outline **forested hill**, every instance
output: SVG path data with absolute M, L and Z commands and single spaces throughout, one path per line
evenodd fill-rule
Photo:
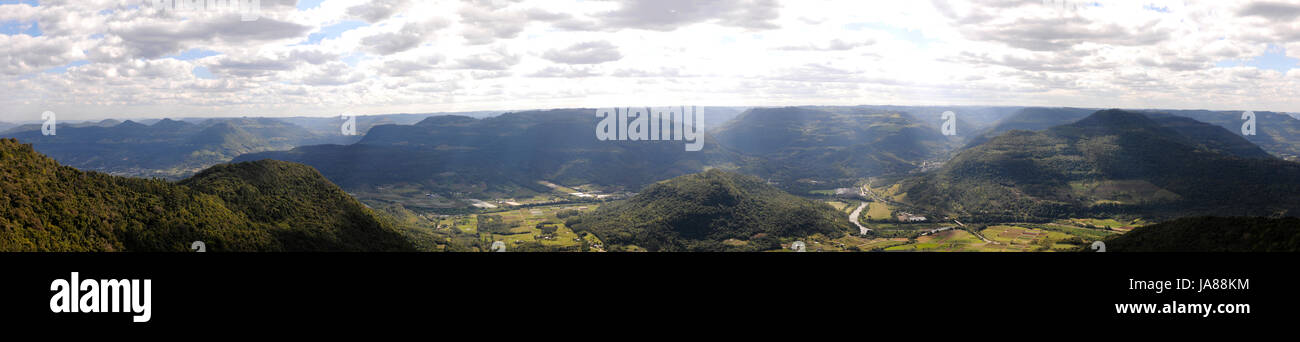
M 1141 228 L 1106 241 L 1107 252 L 1296 252 L 1300 251 L 1300 218 L 1224 217 L 1194 217 L 1175 220 Z
M 1195 214 L 1245 216 L 1300 215 L 1300 164 L 1280 160 L 1262 153 L 1258 148 L 1220 127 L 1179 118 L 1150 118 L 1139 113 L 1117 110 L 1100 111 L 1077 122 L 1038 132 L 1014 130 L 961 152 L 938 171 L 908 180 L 903 187 L 907 201 L 943 214 L 991 220 L 1047 219 L 1090 214 L 1123 214 L 1177 217 Z
M 594 213 L 571 220 L 567 223 L 577 231 L 590 231 L 613 248 L 636 246 L 652 251 L 756 251 L 780 249 L 778 238 L 809 236 L 815 234 L 837 237 L 854 230 L 844 214 L 828 205 L 791 195 L 767 184 L 760 178 L 713 169 L 703 173 L 683 176 L 647 186 L 641 193 L 628 200 L 603 206 Z
M 179 185 L 163 181 L 119 177 L 63 166 L 14 139 L 0 139 L 0 201 L 6 204 L 0 207 L 0 251 L 189 251 L 193 241 L 203 241 L 209 251 L 408 251 L 415 250 L 393 228 L 370 211 L 351 199 L 309 167 L 287 163 L 266 161 L 217 167 Z

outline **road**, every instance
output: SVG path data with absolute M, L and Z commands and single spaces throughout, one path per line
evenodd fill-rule
M 859 223 L 859 218 L 862 210 L 868 206 L 868 202 L 864 201 L 861 205 L 854 210 L 849 216 L 850 221 L 860 229 L 860 234 L 864 235 L 871 231 L 871 229 L 867 228 Z

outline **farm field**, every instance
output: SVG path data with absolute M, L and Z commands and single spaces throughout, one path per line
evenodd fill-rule
M 484 214 L 468 215 L 458 222 L 457 228 L 467 232 L 473 232 L 482 241 L 487 244 L 500 240 L 506 244 L 508 249 L 551 251 L 582 251 L 600 248 L 601 244 L 593 235 L 580 236 L 564 224 L 564 217 L 578 213 L 588 212 L 597 208 L 595 204 L 574 204 L 525 208 Z M 488 229 L 478 226 L 483 222 L 500 222 L 498 226 Z M 481 216 L 489 216 L 492 220 L 484 220 Z
M 1057 224 L 1062 224 L 1082 227 L 1087 228 L 1110 229 L 1114 230 L 1127 231 L 1131 229 L 1151 224 L 1140 219 L 1135 219 L 1130 221 L 1124 222 L 1114 219 L 1088 219 L 1070 218 L 1072 219 L 1058 221 Z
M 978 232 L 992 242 L 985 242 L 966 230 L 949 230 L 930 235 L 924 235 L 909 239 L 903 239 L 904 243 L 884 248 L 888 252 L 912 252 L 916 251 L 935 252 L 1037 252 L 1070 251 L 1076 250 L 1089 243 L 1107 236 L 1120 233 L 1109 231 L 1058 225 L 1018 224 L 992 225 Z
M 396 217 L 407 235 L 423 242 L 425 250 L 438 251 L 487 251 L 496 240 L 505 243 L 508 251 L 603 251 L 603 245 L 595 236 L 588 233 L 581 236 L 564 224 L 565 218 L 596 209 L 597 204 L 577 204 L 542 206 L 501 210 L 488 213 L 449 215 L 415 212 L 390 203 L 378 208 Z
M 984 251 L 987 244 L 974 235 L 964 230 L 948 230 L 931 235 L 923 236 L 916 238 L 914 242 L 890 247 L 885 249 L 885 251 L 895 252 L 912 251 L 939 252 Z
M 845 211 L 847 207 L 848 208 L 850 208 L 846 210 L 851 210 L 850 204 L 842 201 L 824 201 L 829 205 L 830 205 L 834 208 L 841 211 Z
M 890 218 L 893 211 L 893 208 L 887 204 L 878 202 L 870 202 L 864 220 L 880 220 L 884 219 L 886 220 Z

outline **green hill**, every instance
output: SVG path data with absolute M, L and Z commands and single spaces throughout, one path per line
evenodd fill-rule
M 0 201 L 7 204 L 0 207 L 0 251 L 188 251 L 193 241 L 204 241 L 209 251 L 408 251 L 413 249 L 391 226 L 351 199 L 309 167 L 272 161 L 220 166 L 179 184 L 153 179 L 135 179 L 82 171 L 64 166 L 13 139 L 0 139 Z
M 1105 241 L 1107 252 L 1121 252 L 1300 252 L 1300 218 L 1222 217 L 1194 217 L 1180 219 L 1140 228 Z
M 1256 121 L 1257 135 L 1243 136 L 1239 133 L 1243 123 L 1241 111 L 1173 110 L 1141 110 L 1136 112 L 1144 114 L 1162 124 L 1177 126 L 1178 124 L 1165 118 L 1181 117 L 1224 128 L 1214 134 L 1225 133 L 1235 135 L 1275 156 L 1296 159 L 1300 154 L 1300 120 L 1286 114 L 1266 111 L 1255 112 L 1257 116 Z M 1013 130 L 1026 130 L 1037 131 L 1077 121 L 1094 113 L 1096 109 L 1070 108 L 1048 108 L 1030 107 L 1021 110 L 1001 120 L 972 139 L 967 146 L 974 146 L 985 142 L 1003 133 Z
M 1300 165 L 1270 157 L 1220 127 L 1188 120 L 1161 118 L 1153 119 L 1141 114 L 1118 110 L 1107 110 L 1098 112 L 1074 123 L 1036 132 L 1014 130 L 962 151 L 939 170 L 904 182 L 906 202 L 938 213 L 963 217 L 969 220 L 1036 220 L 1085 215 L 1123 215 L 1138 214 L 1156 217 L 1180 217 L 1191 213 L 1247 216 L 1300 214 Z
M 816 234 L 838 237 L 853 230 L 844 214 L 825 204 L 793 196 L 767 184 L 760 178 L 716 170 L 679 177 L 651 185 L 632 198 L 603 206 L 593 213 L 572 220 L 566 224 L 580 232 L 592 232 L 612 247 L 633 245 L 652 251 L 755 251 L 780 249 L 778 238 L 801 237 Z

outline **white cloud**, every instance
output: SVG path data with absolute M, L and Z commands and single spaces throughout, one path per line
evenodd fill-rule
M 3 121 L 22 121 L 50 109 L 69 119 L 92 119 L 121 114 L 126 117 L 280 115 L 329 115 L 344 109 L 359 113 L 414 112 L 679 103 L 713 105 L 862 104 L 975 104 L 1187 108 L 1300 111 L 1300 66 L 1274 62 L 1279 56 L 1300 59 L 1300 0 L 1266 1 L 1099 0 L 1076 10 L 1042 5 L 1042 1 L 967 0 L 943 1 L 731 0 L 499 0 L 427 1 L 331 0 L 309 10 L 297 11 L 292 0 L 264 0 L 261 19 L 244 23 L 236 13 L 168 12 L 122 0 L 48 1 L 36 7 L 20 4 L 0 5 L 0 22 L 37 23 L 42 35 L 0 34 L 1 113 L 20 113 Z M 348 20 L 365 22 L 306 46 L 307 36 Z M 168 58 L 196 49 L 207 52 L 198 58 Z M 197 78 L 192 71 L 202 66 L 216 79 Z M 1253 62 L 1267 55 L 1269 67 Z

